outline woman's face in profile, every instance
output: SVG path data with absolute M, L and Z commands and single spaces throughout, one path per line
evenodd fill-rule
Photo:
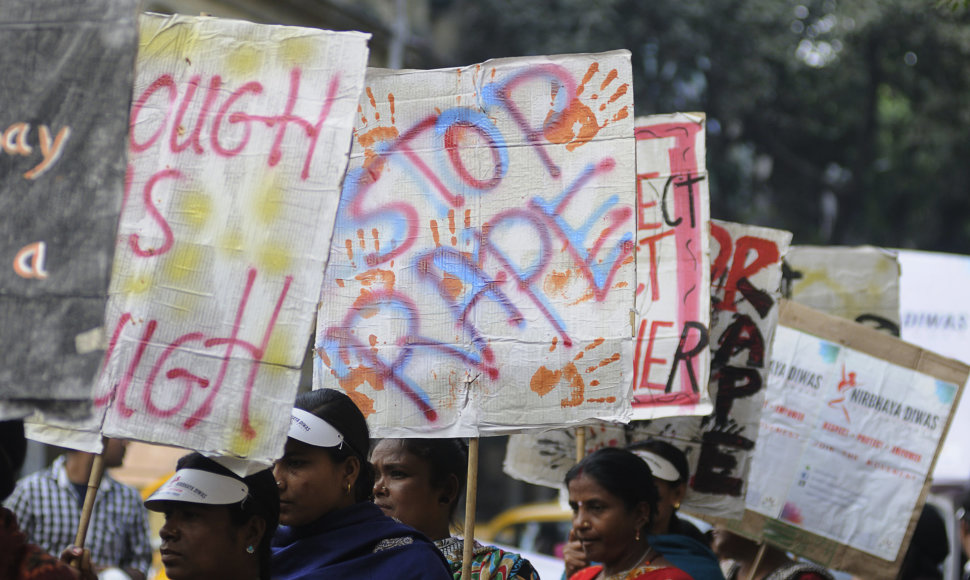
M 228 507 L 179 502 L 164 502 L 160 510 L 164 514 L 165 522 L 158 533 L 162 541 L 160 549 L 161 558 L 167 577 L 173 580 L 203 580 L 224 577 L 231 564 L 251 561 L 258 575 L 258 560 L 245 551 L 252 542 L 244 528 L 232 526 Z
M 436 540 L 436 531 L 443 529 L 447 531 L 450 512 L 450 501 L 442 501 L 444 490 L 433 487 L 431 481 L 431 466 L 429 462 L 407 451 L 405 447 L 399 440 L 382 440 L 373 450 L 371 460 L 375 471 L 374 502 L 386 515 L 393 517 Z
M 602 562 L 608 567 L 628 556 L 631 550 L 641 549 L 636 546 L 637 531 L 649 520 L 648 505 L 643 501 L 634 510 L 630 510 L 622 500 L 605 489 L 593 478 L 582 473 L 568 483 L 569 504 L 573 512 L 572 524 L 574 536 L 580 541 L 589 561 Z
M 294 439 L 287 439 L 283 457 L 274 464 L 273 473 L 279 487 L 280 501 L 280 523 L 289 526 L 297 526 L 311 523 L 330 512 L 353 502 L 352 496 L 347 489 L 347 483 L 353 480 L 347 472 L 346 463 L 336 464 L 326 449 L 306 444 Z

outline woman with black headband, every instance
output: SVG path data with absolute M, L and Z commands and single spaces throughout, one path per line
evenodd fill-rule
M 147 509 L 164 513 L 165 522 L 158 533 L 162 541 L 160 552 L 167 577 L 173 580 L 270 580 L 270 540 L 277 526 L 279 514 L 278 496 L 272 474 L 268 468 L 232 458 L 208 458 L 198 453 L 191 453 L 178 460 L 176 473 L 144 502 Z M 234 471 L 255 472 L 244 477 Z
M 283 456 L 273 468 L 280 494 L 281 525 L 273 542 L 273 577 L 278 580 L 291 580 L 305 578 L 340 578 L 345 580 L 379 578 L 450 580 L 451 576 L 444 558 L 427 538 L 415 530 L 388 517 L 369 500 L 374 481 L 373 469 L 365 457 L 370 445 L 369 432 L 363 415 L 349 397 L 337 390 L 323 389 L 298 395 L 292 414 L 290 429 Z

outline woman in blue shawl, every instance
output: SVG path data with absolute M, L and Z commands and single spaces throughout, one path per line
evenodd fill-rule
M 436 548 L 425 536 L 385 515 L 369 500 L 374 480 L 372 468 L 365 455 L 370 447 L 369 433 L 364 417 L 352 400 L 340 391 L 324 389 L 298 395 L 293 411 L 289 433 L 283 456 L 275 465 L 274 472 L 280 494 L 280 527 L 273 541 L 272 569 L 274 578 L 280 580 L 308 578 L 340 578 L 345 580 L 379 578 L 451 580 L 447 564 Z
M 371 456 L 377 479 L 374 486 L 374 502 L 384 513 L 409 525 L 427 535 L 443 553 L 449 564 L 455 580 L 460 580 L 463 566 L 464 538 L 451 536 L 450 528 L 460 497 L 465 491 L 468 462 L 466 446 L 458 439 L 384 439 L 375 446 Z M 483 580 L 539 580 L 539 576 L 529 561 L 517 554 L 474 541 L 471 566 L 471 577 Z

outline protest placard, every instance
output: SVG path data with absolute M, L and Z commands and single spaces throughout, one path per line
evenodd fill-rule
M 898 250 L 898 259 L 901 268 L 900 287 L 900 314 L 902 321 L 901 333 L 903 340 L 970 364 L 970 305 L 966 298 L 966 289 L 970 287 L 970 256 L 906 250 Z M 965 484 L 970 477 L 970 414 L 970 397 L 962 397 L 933 473 L 934 483 L 952 483 Z
M 786 297 L 816 310 L 865 324 L 900 337 L 899 289 L 900 270 L 895 252 L 869 246 L 851 247 L 796 246 L 792 247 L 785 259 L 787 288 Z
M 636 123 L 637 199 L 637 282 L 633 401 L 635 420 L 676 415 L 706 415 L 712 411 L 711 400 L 707 390 L 710 356 L 708 333 L 710 296 L 709 199 L 707 172 L 705 162 L 705 116 L 697 113 L 685 113 L 638 118 Z
M 115 236 L 124 185 L 126 134 L 137 37 L 135 24 L 136 2 L 97 0 L 82 3 L 57 0 L 8 0 L 0 11 L 0 40 L 5 48 L 0 56 L 0 132 L 0 217 L 4 234 L 0 242 L 0 353 L 0 418 L 23 417 L 38 409 L 52 416 L 67 418 L 90 415 L 93 382 L 103 353 L 100 347 Z
M 266 25 L 212 18 L 146 15 L 140 20 L 140 43 L 132 108 L 127 196 L 119 231 L 108 311 L 108 352 L 94 402 L 106 412 L 102 431 L 109 436 L 172 444 L 197 450 L 268 460 L 280 456 L 319 295 L 358 98 L 363 85 L 368 35 Z
M 634 303 L 635 181 L 630 54 L 619 51 L 600 54 L 502 59 L 462 68 L 427 71 L 370 70 L 358 114 L 350 168 L 346 179 L 318 318 L 314 388 L 342 388 L 354 399 L 378 436 L 403 436 L 427 433 L 471 436 L 525 426 L 560 425 L 595 418 L 628 419 L 632 352 L 631 312 Z
M 760 538 L 829 567 L 870 577 L 895 577 L 929 486 L 929 476 L 970 370 L 968 366 L 899 340 L 885 333 L 787 301 L 782 307 L 772 352 L 768 389 L 747 495 L 748 508 L 742 521 L 725 525 L 744 534 Z
M 586 428 L 586 453 L 604 446 L 625 445 L 651 438 L 666 440 L 684 451 L 691 471 L 690 484 L 681 509 L 695 513 L 739 517 L 744 508 L 745 483 L 755 444 L 767 380 L 767 361 L 778 313 L 777 305 L 782 275 L 781 260 L 788 248 L 792 234 L 784 231 L 714 220 L 711 224 L 712 266 L 711 280 L 712 314 L 710 347 L 714 366 L 711 375 L 711 390 L 715 398 L 713 414 L 707 417 L 668 417 L 647 421 L 633 421 L 627 427 L 603 424 Z M 537 434 L 514 435 L 510 437 L 504 468 L 509 475 L 539 485 L 558 487 L 576 458 L 574 430 L 553 430 Z

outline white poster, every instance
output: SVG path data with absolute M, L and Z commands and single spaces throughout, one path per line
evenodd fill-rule
M 901 267 L 900 300 L 903 339 L 919 346 L 970 364 L 970 303 L 965 289 L 970 288 L 970 256 L 903 250 L 899 250 L 898 259 Z M 933 473 L 934 483 L 954 483 L 964 486 L 970 478 L 970 397 L 964 396 L 960 402 L 952 425 L 943 445 L 939 459 Z
M 889 561 L 895 561 L 957 395 L 959 386 L 792 328 L 781 326 L 776 331 L 771 364 L 771 373 L 754 461 L 747 502 L 751 510 Z
M 636 340 L 633 364 L 633 403 L 635 420 L 678 415 L 706 415 L 712 411 L 711 398 L 707 390 L 710 362 L 709 336 L 710 304 L 710 252 L 708 179 L 705 156 L 705 115 L 680 113 L 638 118 L 636 123 L 637 197 L 637 255 Z
M 369 70 L 357 113 L 351 157 L 318 314 L 314 388 L 343 388 L 364 412 L 375 436 L 453 435 L 469 436 L 535 426 L 559 426 L 596 418 L 628 420 L 633 348 L 631 320 L 635 288 L 635 176 L 630 53 L 618 51 L 600 54 L 500 59 L 462 68 L 425 71 Z
M 106 363 L 96 390 L 95 404 L 105 411 L 104 435 L 169 444 L 204 451 L 268 460 L 280 456 L 318 299 L 367 57 L 367 35 L 255 24 L 211 18 L 146 15 L 140 21 L 141 38 L 131 114 L 127 193 L 119 230 L 108 310 Z

